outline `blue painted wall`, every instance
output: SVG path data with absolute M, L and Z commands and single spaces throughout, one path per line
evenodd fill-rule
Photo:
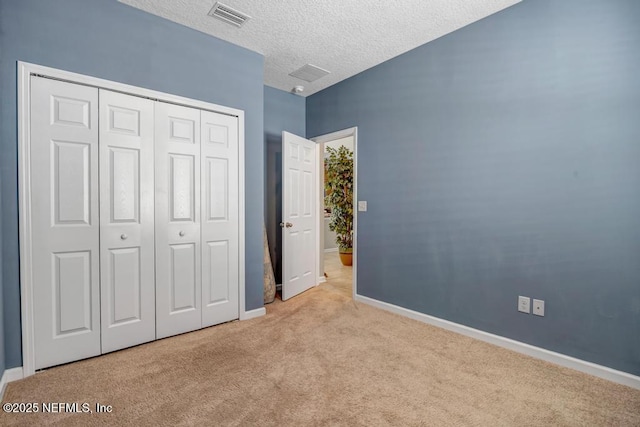
M 0 116 L 0 178 L 2 182 L 2 273 L 6 367 L 21 366 L 17 172 L 16 61 L 21 60 L 237 108 L 245 111 L 246 256 L 246 309 L 263 307 L 263 278 L 262 243 L 264 164 L 263 118 L 263 56 L 111 0 L 63 0 L 49 1 L 27 0 L 0 0 L 0 37 L 2 41 L 0 72 L 1 111 Z
M 2 244 L 0 243 L 0 379 L 4 373 L 6 365 L 5 360 L 4 330 L 7 323 L 4 318 L 3 301 L 3 291 L 2 268 L 3 259 L 2 256 Z M 0 29 L 0 53 L 3 47 L 2 45 L 1 28 Z M 0 225 L 0 242 L 3 241 L 2 236 L 2 228 Z M 2 201 L 2 187 L 0 184 L 0 201 Z M 0 224 L 2 224 L 2 210 L 0 207 Z M 0 15 L 2 12 L 2 7 L 0 3 Z
M 358 216 L 358 288 L 360 294 L 640 376 L 640 78 L 640 3 L 636 0 L 525 0 L 519 4 L 373 68 L 307 98 L 307 137 L 311 137 L 358 125 L 358 199 L 368 201 L 368 211 Z M 520 314 L 516 311 L 518 294 L 546 300 L 546 317 Z
M 265 221 L 270 248 L 271 256 L 277 283 L 282 283 L 282 235 L 279 224 L 282 219 L 282 166 L 281 162 L 282 130 L 304 137 L 306 133 L 305 128 L 305 98 L 270 87 L 264 86 L 264 131 L 265 153 Z

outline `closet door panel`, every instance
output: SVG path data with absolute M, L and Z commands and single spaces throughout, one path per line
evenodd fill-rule
M 156 187 L 156 309 L 157 337 L 161 338 L 201 328 L 202 324 L 201 287 L 200 195 L 200 110 L 156 101 L 155 127 L 156 141 L 155 149 Z
M 202 157 L 202 172 L 203 176 L 202 195 L 202 242 L 203 246 L 202 263 L 202 312 L 203 326 L 209 326 L 239 318 L 238 291 L 238 265 L 239 261 L 238 230 L 238 118 L 206 111 L 201 112 Z
M 154 190 L 153 148 L 154 140 L 154 101 L 101 89 L 99 93 L 100 99 L 100 217 L 102 353 L 108 352 L 150 341 L 155 339 L 155 309 Z
M 184 311 L 188 311 L 197 310 L 198 306 L 197 301 L 197 296 L 199 289 L 198 284 L 196 281 L 197 276 L 196 271 L 196 262 L 197 256 L 196 249 L 196 245 L 191 242 L 186 244 L 176 244 L 170 245 L 170 260 L 169 265 L 171 269 L 170 285 L 171 295 L 171 302 L 170 313 L 178 313 Z
M 35 368 L 40 369 L 100 354 L 99 222 L 98 211 L 98 89 L 39 77 L 31 77 L 31 153 L 31 229 L 33 237 L 33 299 L 35 352 Z

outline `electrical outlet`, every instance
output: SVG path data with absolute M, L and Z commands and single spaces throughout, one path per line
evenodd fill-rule
M 358 201 L 358 211 L 362 212 L 366 212 L 367 210 L 367 201 Z
M 518 311 L 521 312 L 529 314 L 530 312 L 530 297 L 520 296 L 518 298 Z
M 545 308 L 545 304 L 544 300 L 533 299 L 533 309 L 532 313 L 535 315 L 540 316 L 544 316 Z

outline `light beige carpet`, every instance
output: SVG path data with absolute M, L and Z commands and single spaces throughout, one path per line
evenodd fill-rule
M 272 425 L 283 426 L 338 425 L 513 426 L 517 425 L 640 426 L 640 391 L 582 374 L 351 301 L 347 274 L 337 265 L 327 263 L 328 282 L 284 303 L 279 300 L 267 306 L 267 316 L 249 321 L 229 323 L 48 370 L 9 385 L 3 402 L 87 402 L 113 405 L 111 414 L 0 414 L 0 425 L 215 425 Z

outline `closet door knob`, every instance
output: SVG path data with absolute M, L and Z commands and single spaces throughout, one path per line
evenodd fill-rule
M 128 238 L 127 234 L 123 234 L 120 236 L 121 240 L 126 240 Z
M 179 236 L 183 237 L 185 234 L 185 232 L 183 231 L 179 231 Z

